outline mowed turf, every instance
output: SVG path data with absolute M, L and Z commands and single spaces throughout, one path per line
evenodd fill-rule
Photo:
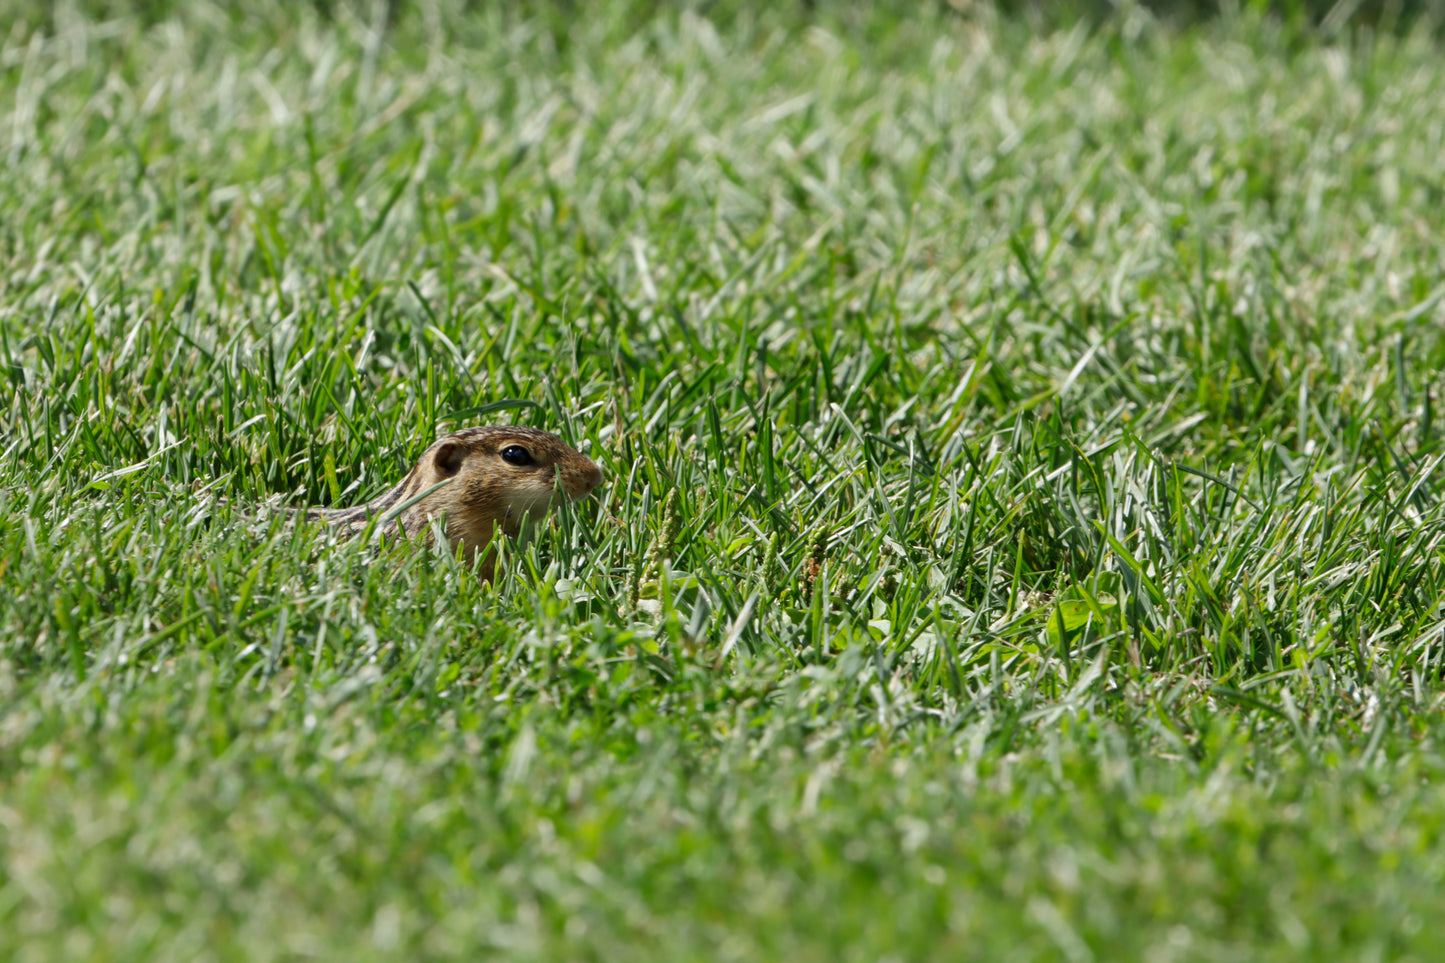
M 1249 10 L 1176 22 L 1124 3 L 1101 19 L 999 14 L 980 3 L 740 9 L 643 4 L 5 6 L 0 50 L 0 957 L 16 960 L 545 959 L 1028 960 L 1437 959 L 1445 942 L 1444 518 L 1440 396 L 1445 359 L 1445 52 L 1428 25 L 1329 18 L 1318 27 Z M 330 541 L 316 526 L 288 529 L 265 505 L 356 505 L 392 486 L 442 429 L 507 421 L 553 429 L 604 465 L 606 485 L 507 551 L 504 577 L 485 587 L 442 549 Z

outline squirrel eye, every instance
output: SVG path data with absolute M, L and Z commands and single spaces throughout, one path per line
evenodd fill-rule
M 500 455 L 503 460 L 515 466 L 525 466 L 533 464 L 533 458 L 524 446 L 513 444 L 502 449 Z

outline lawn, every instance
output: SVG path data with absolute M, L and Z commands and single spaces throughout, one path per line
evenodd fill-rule
M 998 13 L 986 4 L 297 4 L 11 3 L 0 20 L 0 954 L 10 960 L 564 959 L 749 961 L 1438 959 L 1445 950 L 1445 411 L 1445 41 L 1428 20 L 1274 15 L 1252 1 L 1186 20 L 1121 2 L 1090 13 Z M 338 541 L 269 510 L 276 505 L 355 505 L 390 488 L 440 431 L 483 422 L 555 430 L 604 466 L 604 487 L 506 549 L 503 576 L 485 585 L 444 549 Z

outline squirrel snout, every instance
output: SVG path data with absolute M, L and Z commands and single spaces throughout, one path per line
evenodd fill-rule
M 600 485 L 603 479 L 603 474 L 600 468 L 596 463 L 584 458 L 584 464 L 578 466 L 573 476 L 576 480 L 578 489 L 573 497 L 581 497 L 587 494 Z

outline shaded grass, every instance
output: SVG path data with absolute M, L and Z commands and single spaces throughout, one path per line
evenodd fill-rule
M 61 12 L 44 32 L 18 24 L 0 47 L 8 178 L 0 190 L 0 346 L 7 374 L 0 467 L 0 769 L 1 937 L 21 957 L 456 956 L 858 957 L 1135 955 L 1168 958 L 1432 955 L 1441 865 L 1435 781 L 1445 576 L 1438 488 L 1442 116 L 1438 51 L 1428 34 L 1318 36 L 1248 13 L 1176 30 L 1131 7 L 1102 22 L 1042 30 L 986 12 L 655 11 L 617 4 L 579 21 L 568 9 L 400 11 L 189 8 L 155 22 Z M 604 464 L 610 484 L 509 554 L 499 584 L 484 588 L 444 552 L 335 543 L 257 512 L 265 503 L 356 504 L 387 488 L 442 428 L 504 419 L 556 429 Z

